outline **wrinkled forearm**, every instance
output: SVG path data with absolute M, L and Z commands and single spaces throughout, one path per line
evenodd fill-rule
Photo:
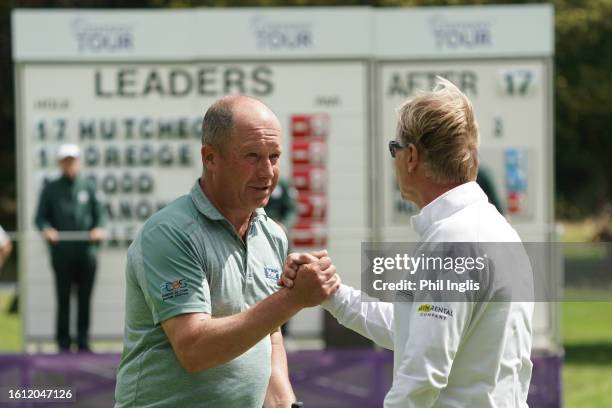
M 181 318 L 189 319 L 189 317 L 180 317 L 171 319 L 162 323 L 164 329 L 180 362 L 187 371 L 192 373 L 212 368 L 225 363 L 241 355 L 299 311 L 302 308 L 293 302 L 287 289 L 282 289 L 269 297 L 240 313 L 220 318 L 192 319 L 188 322 L 182 322 Z
M 266 395 L 264 405 L 265 408 L 288 408 L 296 399 L 289 379 L 286 353 L 280 331 L 276 331 L 270 336 L 272 344 L 271 376 Z

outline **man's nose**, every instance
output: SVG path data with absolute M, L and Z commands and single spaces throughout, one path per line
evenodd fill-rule
M 261 160 L 258 167 L 258 171 L 257 176 L 261 178 L 269 178 L 273 177 L 274 173 L 274 166 L 269 158 L 268 158 Z

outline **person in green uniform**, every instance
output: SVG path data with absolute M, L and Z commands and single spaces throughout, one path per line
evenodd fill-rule
M 298 195 L 297 189 L 291 185 L 291 183 L 283 178 L 280 178 L 275 188 L 272 192 L 268 203 L 264 208 L 267 215 L 277 222 L 282 226 L 286 233 L 288 233 L 296 222 L 298 215 L 298 207 L 296 202 Z
M 504 208 L 500 200 L 495 187 L 495 183 L 492 174 L 482 164 L 478 170 L 476 182 L 478 183 L 484 192 L 487 196 L 490 203 L 494 205 L 500 214 L 504 215 Z
M 76 285 L 78 309 L 76 345 L 80 351 L 89 351 L 90 304 L 97 263 L 96 255 L 98 244 L 103 238 L 103 228 L 104 218 L 101 204 L 97 198 L 95 188 L 90 182 L 79 176 L 80 165 L 79 160 L 80 150 L 78 146 L 73 144 L 65 144 L 60 146 L 57 152 L 58 163 L 61 170 L 61 176 L 45 185 L 42 190 L 35 219 L 35 224 L 48 244 L 54 273 L 57 304 L 56 339 L 60 351 L 69 351 L 71 346 L 70 326 L 70 301 L 72 284 Z
M 281 227 L 265 214 L 263 209 L 277 183 L 280 171 L 281 139 L 280 123 L 272 111 L 257 99 L 244 96 L 227 96 L 214 103 L 207 111 L 203 120 L 201 154 L 204 172 L 189 192 L 153 215 L 143 226 L 128 250 L 126 272 L 126 305 L 124 345 L 115 390 L 116 407 L 182 407 L 249 408 L 298 406 L 289 380 L 285 349 L 279 327 L 302 308 L 318 305 L 336 291 L 339 282 L 329 258 L 322 252 L 318 261 L 309 265 L 308 273 L 300 274 L 293 289 L 280 288 L 278 283 L 287 254 L 287 238 Z

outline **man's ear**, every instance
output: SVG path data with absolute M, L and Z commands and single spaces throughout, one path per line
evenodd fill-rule
M 410 143 L 406 148 L 406 164 L 407 170 L 411 173 L 415 171 L 418 165 L 420 157 L 418 149 L 415 144 Z
M 202 161 L 204 168 L 208 171 L 214 170 L 218 163 L 219 152 L 213 146 L 208 144 L 204 144 L 201 148 L 201 155 Z

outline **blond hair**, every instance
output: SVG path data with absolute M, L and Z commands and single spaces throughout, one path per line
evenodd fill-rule
M 413 143 L 424 156 L 424 162 L 426 173 L 433 181 L 441 184 L 454 183 L 464 183 L 476 179 L 478 167 L 478 156 L 479 132 L 472 105 L 466 96 L 451 82 L 441 77 L 437 77 L 436 85 L 432 91 L 421 93 L 399 106 L 398 140 L 403 147 Z

